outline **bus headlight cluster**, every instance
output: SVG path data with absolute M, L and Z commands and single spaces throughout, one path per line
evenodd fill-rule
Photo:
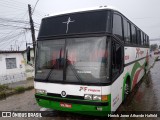
M 93 95 L 85 94 L 84 97 L 85 100 L 89 100 L 102 101 L 108 101 L 108 96 L 106 95 Z
M 47 94 L 46 90 L 39 89 L 35 89 L 35 93 L 41 94 L 45 94 L 46 95 Z
M 92 95 L 86 95 L 88 94 L 84 95 L 84 99 L 88 100 L 92 100 Z
M 93 95 L 93 100 L 96 100 L 101 101 L 101 95 Z

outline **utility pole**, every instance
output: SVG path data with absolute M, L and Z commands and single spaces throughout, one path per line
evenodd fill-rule
M 31 6 L 29 3 L 28 5 L 29 16 L 30 22 L 31 32 L 33 45 L 34 55 L 35 57 L 35 32 L 34 25 L 32 17 Z

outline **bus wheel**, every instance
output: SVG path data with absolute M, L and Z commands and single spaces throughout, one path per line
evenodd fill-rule
M 147 72 L 147 66 L 148 64 L 146 62 L 144 69 L 144 74 L 148 73 Z
M 124 98 L 125 100 L 130 92 L 129 80 L 127 80 L 126 84 L 125 82 L 124 91 Z

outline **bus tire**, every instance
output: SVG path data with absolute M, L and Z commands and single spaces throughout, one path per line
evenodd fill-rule
M 144 73 L 146 76 L 147 70 L 147 66 L 148 64 L 146 62 L 144 69 Z
M 124 86 L 124 101 L 125 101 L 130 92 L 130 82 L 128 78 Z

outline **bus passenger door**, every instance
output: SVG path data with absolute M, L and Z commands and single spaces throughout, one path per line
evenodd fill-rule
M 124 63 L 124 47 L 123 42 L 121 45 L 121 43 L 114 40 L 112 40 L 111 47 L 111 74 L 112 81 L 111 92 L 111 103 L 112 107 L 111 107 L 112 109 L 110 110 L 114 111 L 118 108 L 122 101 L 122 88 L 121 84 L 123 83 L 123 77 L 122 75 L 124 68 L 123 69 Z

